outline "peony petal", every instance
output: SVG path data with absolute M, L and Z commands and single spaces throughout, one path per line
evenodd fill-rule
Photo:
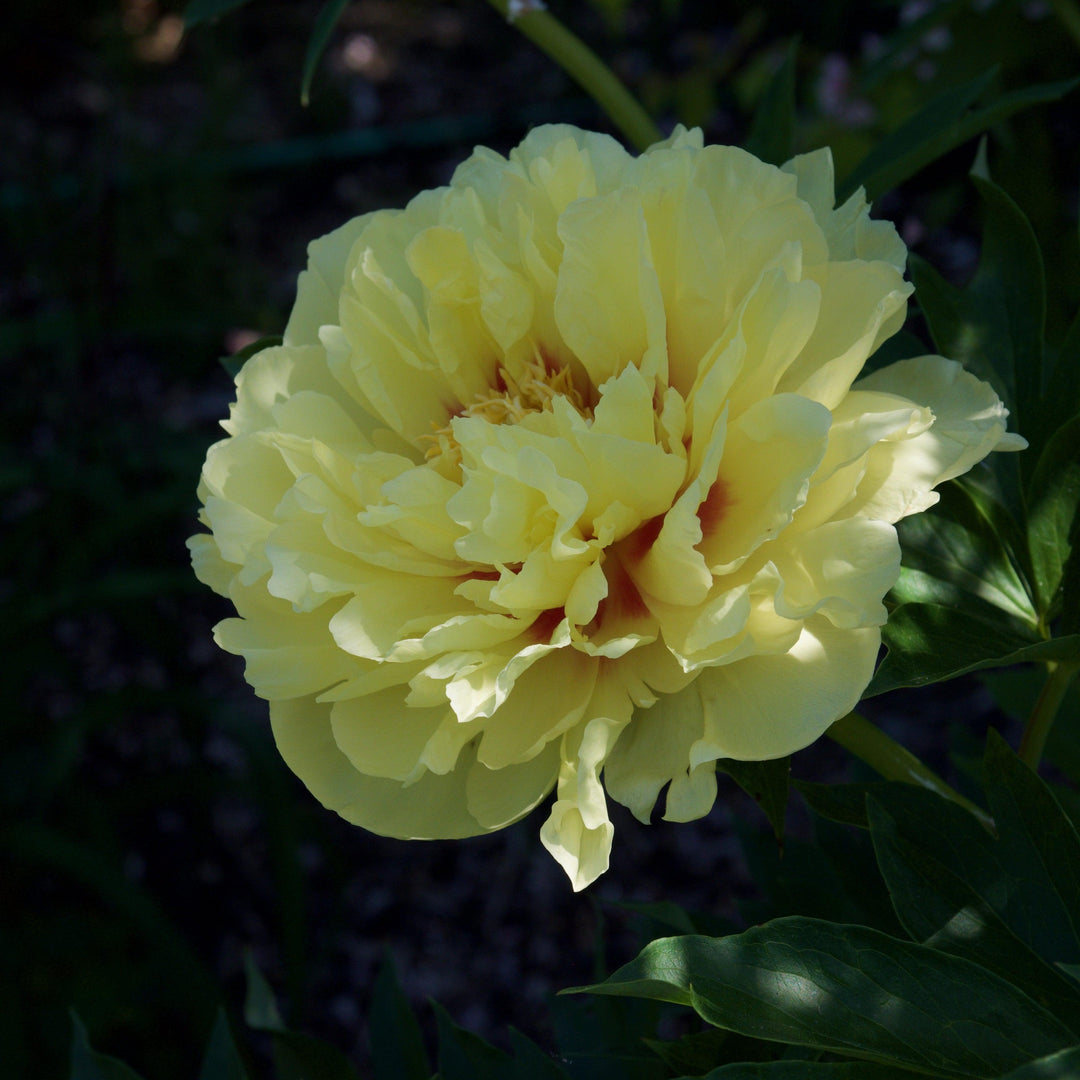
M 356 240 L 369 224 L 380 215 L 374 213 L 362 215 L 308 245 L 308 267 L 300 273 L 297 285 L 297 298 L 284 332 L 283 339 L 286 346 L 318 346 L 320 326 L 337 322 L 339 296 L 343 288 L 348 255 Z
M 870 452 L 865 480 L 861 482 L 855 499 L 843 512 L 892 522 L 933 505 L 939 497 L 931 490 L 942 482 L 964 473 L 994 449 L 1021 449 L 1027 442 L 1005 439 L 1007 411 L 991 387 L 964 370 L 960 364 L 937 356 L 925 356 L 897 362 L 859 381 L 856 389 L 896 394 L 929 407 L 934 417 L 933 426 L 907 440 L 877 444 Z
M 534 757 L 525 762 L 492 769 L 477 760 L 469 769 L 466 785 L 467 805 L 470 813 L 484 829 L 493 830 L 503 828 L 524 816 L 537 806 L 555 785 L 559 770 L 559 746 L 556 740 Z
M 604 774 L 605 785 L 611 797 L 628 808 L 642 822 L 648 825 L 655 804 L 664 785 L 686 777 L 690 771 L 690 750 L 704 735 L 703 710 L 692 685 L 684 692 L 664 699 L 651 709 L 638 711 L 607 758 Z M 712 796 L 704 807 L 705 790 L 701 790 L 700 816 L 707 812 L 716 796 L 715 777 L 712 783 Z
M 640 200 L 633 190 L 573 203 L 560 217 L 558 228 L 564 247 L 555 304 L 556 321 L 568 346 L 584 366 L 593 384 L 597 387 L 632 363 L 646 374 L 667 378 L 666 322 L 660 286 L 650 260 L 649 240 Z
M 732 664 L 706 669 L 679 697 L 699 696 L 704 717 L 705 734 L 691 749 L 690 762 L 692 766 L 723 758 L 743 760 L 767 760 L 791 754 L 815 741 L 831 724 L 854 708 L 873 673 L 880 643 L 879 628 L 838 629 L 819 614 L 807 619 L 797 643 L 785 653 L 751 656 Z
M 410 708 L 405 705 L 405 693 L 401 687 L 392 687 L 363 697 L 337 701 L 331 704 L 331 728 L 335 742 L 356 769 L 363 774 L 405 781 L 415 780 L 424 770 L 418 764 L 425 747 L 441 724 L 448 719 L 453 723 L 455 718 L 445 704 L 435 708 Z
M 797 178 L 799 196 L 808 202 L 828 241 L 830 258 L 839 261 L 854 260 L 883 261 L 895 266 L 901 273 L 905 270 L 907 250 L 891 222 L 871 219 L 864 191 L 861 187 L 840 207 L 834 209 L 834 172 L 831 150 L 826 147 L 795 157 L 781 167 Z
M 803 619 L 818 611 L 841 629 L 885 624 L 887 614 L 882 599 L 900 575 L 900 549 L 895 529 L 889 524 L 864 518 L 852 518 L 828 523 L 798 536 L 797 543 L 782 544 L 770 555 L 780 581 L 775 600 L 775 611 L 786 619 Z
M 486 725 L 477 752 L 478 760 L 487 768 L 498 769 L 534 758 L 548 743 L 580 721 L 591 698 L 599 667 L 599 663 L 575 650 L 558 650 L 532 666 L 516 679 L 513 689 Z
M 712 518 L 699 548 L 714 573 L 723 574 L 738 568 L 762 543 L 775 537 L 791 520 L 796 510 L 806 501 L 810 479 L 825 454 L 831 417 L 827 410 L 815 402 L 793 395 L 779 395 L 759 401 L 729 427 L 718 479 L 722 493 L 722 506 Z
M 334 740 L 331 722 L 331 706 L 306 698 L 272 702 L 270 712 L 275 741 L 287 765 L 301 779 L 318 800 L 350 822 L 378 834 L 403 839 L 456 839 L 488 832 L 468 811 L 466 788 L 471 761 L 467 753 L 457 769 L 444 775 L 428 772 L 408 787 L 389 779 L 365 776 L 356 770 Z
M 606 801 L 600 779 L 605 760 L 632 716 L 633 702 L 615 671 L 602 672 L 586 711 L 591 718 L 580 728 L 564 736 L 563 762 L 559 775 L 557 799 L 541 831 L 541 841 L 567 873 L 576 892 L 585 887 L 607 870 L 614 829 L 607 815 Z
M 317 694 L 347 678 L 357 670 L 359 662 L 338 649 L 327 629 L 325 616 L 320 612 L 296 613 L 288 603 L 268 597 L 264 592 L 234 584 L 229 595 L 242 618 L 225 619 L 214 627 L 214 638 L 221 649 L 245 658 L 245 678 L 259 696 L 271 700 Z
M 884 262 L 853 262 L 831 263 L 814 269 L 813 276 L 821 288 L 820 310 L 814 331 L 797 360 L 791 364 L 776 387 L 778 393 L 795 393 L 819 402 L 831 409 L 843 399 L 868 358 L 882 341 L 901 328 L 906 314 L 906 302 L 913 289 L 895 266 Z

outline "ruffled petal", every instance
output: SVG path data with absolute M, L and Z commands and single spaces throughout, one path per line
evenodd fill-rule
M 1027 445 L 1019 436 L 1006 436 L 1007 411 L 991 387 L 964 370 L 959 363 L 936 356 L 924 356 L 895 363 L 859 381 L 857 390 L 891 393 L 929 407 L 934 417 L 933 425 L 907 439 L 877 443 L 869 453 L 865 475 L 852 502 L 842 512 L 847 515 L 854 514 L 890 522 L 926 509 L 938 501 L 934 487 L 965 472 L 994 449 L 1015 450 Z
M 691 748 L 690 763 L 692 767 L 718 759 L 767 760 L 791 754 L 817 740 L 831 724 L 855 707 L 873 673 L 880 643 L 879 628 L 838 629 L 820 614 L 807 619 L 795 644 L 783 653 L 749 656 L 737 662 L 703 670 L 696 681 L 678 696 L 698 696 L 704 716 L 704 736 Z

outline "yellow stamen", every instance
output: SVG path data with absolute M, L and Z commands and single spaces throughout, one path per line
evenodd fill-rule
M 497 382 L 503 389 L 490 388 L 488 394 L 478 394 L 472 403 L 463 407 L 455 416 L 479 417 L 493 424 L 515 424 L 532 413 L 552 410 L 552 399 L 563 396 L 581 415 L 589 415 L 591 411 L 574 383 L 571 370 L 567 367 L 551 367 L 537 351 L 516 378 L 505 366 L 498 367 Z M 431 443 L 424 456 L 429 460 L 447 454 L 460 463 L 460 449 L 454 437 L 451 422 L 439 428 L 432 422 L 433 434 L 419 436 L 420 440 Z

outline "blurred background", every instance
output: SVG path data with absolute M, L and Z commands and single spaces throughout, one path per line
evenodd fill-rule
M 536 837 L 543 811 L 499 835 L 453 844 L 404 844 L 363 834 L 321 809 L 277 759 L 263 705 L 244 686 L 240 661 L 215 649 L 210 629 L 229 610 L 191 575 L 183 540 L 197 529 L 195 488 L 202 460 L 233 395 L 219 358 L 284 327 L 308 242 L 362 211 L 403 204 L 419 190 L 444 183 L 476 142 L 507 151 L 534 123 L 560 120 L 611 130 L 584 94 L 482 0 L 355 0 L 332 35 L 306 109 L 299 102 L 305 46 L 321 5 L 311 0 L 253 0 L 215 22 L 185 31 L 180 0 L 8 0 L 0 24 L 0 626 L 0 1058 L 5 1078 L 65 1076 L 74 1007 L 98 1048 L 123 1057 L 152 1080 L 193 1076 L 218 1003 L 239 1009 L 247 948 L 269 979 L 292 1026 L 327 1039 L 362 1062 L 371 979 L 388 947 L 414 1004 L 435 996 L 458 1022 L 501 1044 L 507 1023 L 551 1045 L 550 993 L 633 956 L 644 925 L 630 905 L 673 899 L 722 919 L 752 918 L 760 884 L 771 882 L 773 908 L 815 914 L 816 897 L 783 897 L 783 861 L 774 842 L 751 839 L 763 817 L 729 780 L 711 817 L 696 824 L 639 826 L 616 806 L 613 870 L 585 895 L 575 895 Z M 1067 5 L 986 0 L 826 0 L 812 5 L 726 0 L 552 0 L 549 7 L 610 62 L 667 130 L 677 121 L 703 127 L 708 141 L 737 143 L 793 41 L 797 41 L 797 150 L 832 144 L 839 176 L 932 97 L 995 66 L 995 93 L 1078 74 L 1080 45 L 1066 30 Z M 990 171 L 1030 216 L 1050 266 L 1050 331 L 1063 326 L 1080 293 L 1076 235 L 1080 127 L 1075 95 L 993 129 Z M 911 246 L 955 282 L 970 276 L 978 256 L 968 143 L 878 202 Z M 1004 720 L 978 683 L 964 680 L 919 699 L 914 724 L 903 694 L 877 704 L 876 717 L 946 772 L 945 750 Z M 795 757 L 795 771 L 814 780 L 846 775 L 842 754 L 825 744 Z M 794 811 L 786 863 L 816 855 Z

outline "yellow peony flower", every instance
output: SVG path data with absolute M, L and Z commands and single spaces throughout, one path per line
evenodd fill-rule
M 500 829 L 526 814 L 558 786 L 541 839 L 580 890 L 606 870 L 612 838 L 606 795 L 646 822 L 666 784 L 665 818 L 683 821 L 706 815 L 715 799 L 717 758 L 770 759 L 804 748 L 856 704 L 872 675 L 900 557 L 894 522 L 937 501 L 933 488 L 996 450 L 1024 445 L 1005 431 L 1006 411 L 990 387 L 937 355 L 902 361 L 855 383 L 866 358 L 903 323 L 910 287 L 903 279 L 906 250 L 890 223 L 871 220 L 862 193 L 835 209 L 831 155 L 822 149 L 775 168 L 734 147 L 702 146 L 701 133 L 682 130 L 635 159 L 610 138 L 561 125 L 536 128 L 508 158 L 479 148 L 444 188 L 419 194 L 404 210 L 366 214 L 314 243 L 282 345 L 259 352 L 241 371 L 225 439 L 209 449 L 200 487 L 206 533 L 189 540 L 196 573 L 238 610 L 215 629 L 220 646 L 246 658 L 246 679 L 267 700 L 280 753 L 321 802 L 367 830 L 402 838 L 454 838 Z

